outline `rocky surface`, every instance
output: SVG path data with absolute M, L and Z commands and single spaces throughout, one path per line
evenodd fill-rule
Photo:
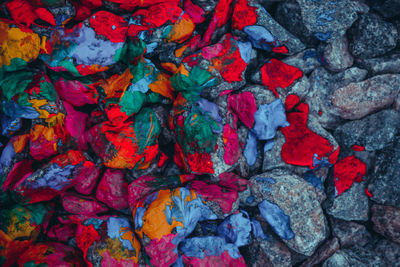
M 357 22 L 352 27 L 349 31 L 350 40 L 350 49 L 353 55 L 360 58 L 369 58 L 381 56 L 392 50 L 396 47 L 398 36 L 397 28 L 391 23 L 385 21 L 375 14 L 363 14 Z
M 400 75 L 385 74 L 387 75 L 379 75 L 358 83 L 351 83 L 346 86 L 338 89 L 332 94 L 331 99 L 333 106 L 337 108 L 340 116 L 345 119 L 356 120 L 391 105 L 399 92 L 398 84 L 400 79 Z
M 393 110 L 384 110 L 358 120 L 347 122 L 337 128 L 334 133 L 335 138 L 342 144 L 347 147 L 355 145 L 363 146 L 368 151 L 378 150 L 390 146 L 394 143 L 400 124 L 400 113 Z
M 335 39 L 326 46 L 323 52 L 323 58 L 326 64 L 327 69 L 335 72 L 339 72 L 344 70 L 352 66 L 354 61 L 353 57 L 350 53 L 348 49 L 348 43 L 347 39 L 344 35 L 343 37 Z
M 69 69 L 59 73 L 58 54 L 45 61 L 45 38 L 41 42 L 39 59 L 25 62 L 15 70 L 2 72 L 3 61 L 9 56 L 0 37 L 0 121 L 2 134 L 0 138 L 0 188 L 15 188 L 20 175 L 25 178 L 28 173 L 12 171 L 16 163 L 33 163 L 31 170 L 37 178 L 48 172 L 41 166 L 48 165 L 60 154 L 72 149 L 83 150 L 84 156 L 95 164 L 97 175 L 91 179 L 84 177 L 59 191 L 59 197 L 48 200 L 55 208 L 48 227 L 43 224 L 38 240 L 60 240 L 84 254 L 85 244 L 79 230 L 90 238 L 98 233 L 85 233 L 103 221 L 99 241 L 87 249 L 87 260 L 99 267 L 106 257 L 100 253 L 120 251 L 123 243 L 120 229 L 113 238 L 107 239 L 104 218 L 120 216 L 134 241 L 141 245 L 138 265 L 171 266 L 197 266 L 203 263 L 184 262 L 193 251 L 202 253 L 207 247 L 194 247 L 187 255 L 190 240 L 212 237 L 227 248 L 229 260 L 256 267 L 322 266 L 327 267 L 400 267 L 400 0 L 225 0 L 145 1 L 106 0 L 102 1 L 57 1 L 57 6 L 37 10 L 36 16 L 48 9 L 57 20 L 57 25 L 50 28 L 37 18 L 30 27 L 34 33 L 47 38 L 49 45 L 59 44 L 58 35 L 52 39 L 51 29 L 59 27 L 66 17 L 71 17 L 66 32 L 75 24 L 82 22 L 89 29 L 93 12 L 106 11 L 120 16 L 127 33 L 123 37 L 135 56 L 105 65 L 106 71 L 99 71 L 95 65 L 78 66 L 76 61 L 66 57 L 61 61 L 77 69 L 78 76 Z M 100 138 L 83 149 L 73 137 L 73 142 L 59 140 L 45 147 L 57 150 L 44 160 L 37 160 L 32 154 L 38 145 L 32 140 L 36 134 L 33 125 L 52 125 L 42 118 L 53 106 L 52 102 L 39 112 L 40 118 L 21 117 L 18 110 L 8 110 L 10 101 L 20 105 L 43 98 L 34 94 L 41 87 L 16 88 L 24 93 L 9 97 L 13 81 L 4 82 L 9 75 L 26 71 L 33 75 L 41 71 L 50 76 L 49 85 L 61 78 L 82 82 L 82 95 L 93 97 L 93 102 L 70 107 L 90 118 L 82 124 L 85 131 L 97 124 L 113 122 L 111 106 L 120 104 L 121 93 L 137 87 L 143 90 L 147 86 L 133 83 L 137 76 L 146 75 L 147 68 L 156 69 L 159 76 L 142 101 L 143 107 L 152 109 L 161 126 L 153 161 L 140 167 L 115 169 L 105 165 L 96 151 Z M 271 110 L 263 111 L 261 133 L 274 132 L 270 139 L 256 140 L 252 153 L 257 154 L 251 165 L 244 154 L 246 146 L 255 130 L 255 111 L 280 99 L 285 109 L 279 114 L 294 125 L 301 120 L 302 130 L 283 134 L 282 119 Z M 19 229 L 21 223 L 10 220 L 4 215 L 9 205 L 28 199 L 13 192 L 0 192 L 0 247 L 4 246 L 3 233 L 13 228 L 4 224 L 10 221 Z M 353 156 L 365 164 L 365 174 L 352 175 L 356 165 L 344 166 L 342 181 L 349 188 L 338 194 L 334 172 L 338 160 Z M 300 146 L 305 151 L 315 143 L 320 144 L 308 156 L 309 163 L 285 162 L 281 149 L 292 139 L 297 142 L 290 153 Z M 185 18 L 175 23 L 170 19 L 159 27 L 143 25 L 131 16 L 135 12 L 144 12 L 145 17 L 155 13 Z M 165 207 L 156 223 L 142 222 L 140 213 L 159 197 Z M 189 191 L 204 201 L 177 201 L 179 195 L 167 195 L 178 188 Z M 176 2 L 179 7 L 174 14 L 155 9 L 145 14 L 157 2 Z M 174 31 L 194 27 L 183 40 L 174 41 L 164 38 L 175 25 Z M 237 103 L 237 110 L 232 110 L 228 103 L 229 97 L 244 93 L 252 95 L 248 103 Z M 63 110 L 76 100 L 60 94 L 57 99 L 61 115 L 69 116 Z M 11 10 L 3 3 L 27 1 L 8 0 L 0 3 L 0 17 L 10 19 Z M 116 133 L 122 124 L 135 122 L 136 113 L 120 121 L 107 134 Z M 143 227 L 166 230 L 156 239 L 150 230 L 140 237 L 139 229 Z M 125 87 L 119 78 L 127 67 L 133 76 Z M 192 71 L 199 66 L 207 81 L 199 84 Z M 78 44 L 68 41 L 59 54 L 68 54 Z M 179 131 L 187 132 L 196 129 L 179 140 L 188 152 L 176 147 Z M 121 141 L 119 148 L 125 148 L 126 141 L 137 138 L 116 135 Z M 109 37 L 95 33 L 95 42 L 110 42 Z M 245 28 L 253 26 L 258 30 L 254 41 Z M 37 242 L 35 236 L 30 239 L 17 238 L 11 242 Z M 130 32 L 136 28 L 145 27 L 139 38 Z M 309 130 L 315 133 L 314 139 L 308 140 L 303 134 Z M 262 68 L 273 61 L 280 63 L 267 71 Z M 152 90 L 158 87 L 168 91 L 168 97 Z M 128 184 L 136 184 L 137 192 L 127 192 Z M 290 83 L 292 67 L 300 74 Z M 108 147 L 106 155 L 122 157 Z M 222 42 L 227 35 L 232 35 L 232 44 Z M 199 117 L 203 117 L 201 127 L 193 127 Z M 84 68 L 91 68 L 94 74 L 80 73 Z M 137 66 L 137 62 L 150 62 L 154 65 Z M 24 22 L 12 24 L 11 29 L 16 30 Z M 233 221 L 231 212 L 241 218 L 239 222 Z M 111 95 L 112 86 L 123 90 Z M 319 154 L 319 149 L 331 151 L 325 155 Z M 0 248 L 0 266 L 5 255 Z M 222 51 L 226 52 L 227 57 L 215 56 Z M 16 130 L 8 129 L 8 125 L 22 127 Z M 147 131 L 138 126 L 136 133 Z M 86 191 L 79 187 L 90 183 Z M 181 206 L 173 210 L 171 202 Z M 183 110 L 179 106 L 183 103 L 189 103 Z M 100 58 L 117 58 L 117 54 Z M 198 215 L 200 203 L 205 205 Z M 203 217 L 207 209 L 212 215 Z M 205 106 L 200 108 L 199 97 Z M 198 142 L 204 145 L 197 149 Z M 211 164 L 211 170 L 204 171 Z
M 374 224 L 374 230 L 379 233 L 393 241 L 400 244 L 400 209 L 391 206 L 379 205 L 373 205 L 371 208 L 371 220 Z
M 341 247 L 351 247 L 357 245 L 361 246 L 365 246 L 369 241 L 371 236 L 364 225 L 358 223 L 336 219 L 331 219 L 332 230 L 332 234 L 337 237 L 340 243 Z
M 328 214 L 329 214 L 336 218 L 349 221 L 355 220 L 358 221 L 367 221 L 369 212 L 369 203 L 367 195 L 365 193 L 366 185 L 366 181 L 361 183 L 353 183 L 349 190 L 345 191 L 341 195 L 337 196 L 331 195 L 324 204 L 326 208 Z
M 288 247 L 299 253 L 309 256 L 313 254 L 318 245 L 325 239 L 328 231 L 326 220 L 324 216 L 314 188 L 300 177 L 284 169 L 275 169 L 270 172 L 266 172 L 259 175 L 255 176 L 250 179 L 252 193 L 258 201 L 266 199 L 278 205 L 286 215 L 290 217 L 290 226 L 294 234 L 294 239 L 284 240 Z
M 392 53 L 388 55 L 380 57 L 365 59 L 360 60 L 361 65 L 367 69 L 371 74 L 372 75 L 384 74 L 389 73 L 396 74 L 400 73 L 400 51 L 397 51 L 397 50 Z
M 323 267 L 338 267 L 349 266 L 347 267 L 356 266 L 365 267 L 369 266 L 378 267 L 382 267 L 386 266 L 386 262 L 375 252 L 359 246 L 355 246 L 354 248 L 348 249 L 339 250 L 332 256 L 324 262 Z
M 386 205 L 392 205 L 400 208 L 400 190 L 398 186 L 399 182 L 400 150 L 400 146 L 398 138 L 396 144 L 381 151 L 377 153 L 375 169 L 374 174 L 368 188 L 372 195 L 371 199 L 378 203 Z

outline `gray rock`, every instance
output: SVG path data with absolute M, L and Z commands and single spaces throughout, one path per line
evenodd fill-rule
M 281 150 L 283 145 L 286 141 L 285 136 L 280 132 L 282 131 L 277 131 L 276 135 L 274 139 L 274 145 L 272 149 L 264 153 L 263 163 L 262 168 L 263 172 L 272 170 L 276 168 L 285 167 L 290 166 L 283 161 L 281 155 Z
M 365 226 L 354 222 L 351 222 L 335 219 L 332 218 L 332 234 L 338 238 L 340 242 L 341 247 L 351 247 L 357 245 L 363 246 L 367 244 L 371 235 L 370 235 Z
M 392 206 L 378 205 L 376 204 L 371 207 L 371 214 L 372 212 L 371 220 L 374 225 L 374 230 L 394 242 L 400 244 L 400 208 L 396 208 Z
M 316 37 L 320 40 L 325 41 L 338 38 L 344 35 L 347 29 L 357 20 L 358 16 L 357 12 L 365 12 L 365 6 L 361 6 L 358 1 L 340 0 L 326 0 L 322 1 L 308 0 L 297 0 L 300 6 L 304 24 L 309 31 L 313 32 Z
M 400 127 L 400 113 L 393 110 L 384 110 L 368 116 L 360 120 L 356 120 L 348 122 L 338 127 L 334 132 L 334 136 L 339 143 L 347 147 L 354 145 L 364 146 L 367 151 L 378 150 L 389 146 L 394 142 L 396 133 L 398 132 L 398 127 Z
M 287 64 L 298 68 L 303 71 L 304 74 L 308 74 L 312 72 L 317 67 L 321 66 L 320 62 L 318 60 L 318 55 L 316 50 L 314 49 L 308 49 L 303 51 L 292 56 L 287 57 L 281 61 Z
M 389 264 L 389 266 L 398 267 L 400 266 L 400 245 L 385 239 L 381 239 L 376 245 L 375 248 L 375 252 Z
M 323 267 L 342 267 L 344 266 L 349 267 L 387 267 L 386 263 L 378 254 L 373 251 L 363 247 L 359 246 L 355 246 L 350 249 L 343 249 L 338 251 L 332 256 L 324 262 Z
M 396 111 L 400 111 L 400 92 L 394 101 L 393 106 L 393 107 Z
M 250 178 L 251 191 L 257 202 L 260 202 L 265 199 L 278 205 L 290 219 L 290 226 L 295 235 L 291 240 L 282 240 L 287 246 L 297 252 L 308 256 L 312 255 L 318 246 L 326 238 L 328 229 L 326 221 L 321 208 L 315 188 L 300 177 L 284 169 L 275 169 Z M 276 182 L 273 184 L 269 184 L 260 178 L 272 178 Z
M 377 153 L 375 171 L 371 182 L 368 187 L 369 193 L 370 191 L 373 196 L 370 198 L 374 201 L 380 204 L 389 205 L 400 207 L 400 186 L 399 188 L 400 180 L 400 143 L 398 139 L 394 145 L 383 150 Z
M 259 243 L 260 241 L 260 246 L 272 264 L 272 266 L 280 267 L 281 266 L 291 266 L 291 255 L 288 248 L 287 247 L 284 243 L 271 236 L 269 240 L 262 240 L 258 239 Z
M 328 199 L 324 203 L 324 207 L 326 208 L 326 212 L 336 218 L 348 221 L 354 220 L 361 221 L 367 221 L 368 219 L 369 206 L 368 197 L 365 193 L 366 182 L 362 182 L 360 183 L 354 182 L 349 189 L 338 196 L 335 197 L 333 194 L 328 195 Z
M 391 73 L 393 74 L 400 73 L 400 51 L 395 51 L 389 55 L 381 57 L 361 60 L 361 62 L 362 66 L 366 68 L 372 75 L 383 74 Z
M 334 254 L 340 247 L 339 241 L 336 237 L 327 241 L 320 247 L 319 247 L 315 253 L 300 265 L 302 267 L 314 266 L 322 262 Z
M 390 18 L 398 16 L 400 16 L 400 1 L 398 0 L 384 0 L 379 2 L 375 1 L 373 3 L 373 9 L 379 12 L 382 16 L 386 18 Z
M 244 258 L 247 266 L 258 267 L 287 267 L 291 266 L 291 254 L 289 250 L 285 244 L 274 237 L 269 235 L 269 240 L 264 240 L 259 238 L 252 241 L 248 246 L 241 248 L 241 251 Z
M 310 114 L 314 115 L 318 121 L 324 128 L 333 129 L 337 127 L 343 120 L 339 115 L 337 109 L 332 104 L 331 99 L 330 101 L 331 96 L 336 89 L 347 85 L 352 82 L 360 81 L 366 77 L 368 71 L 354 67 L 343 72 L 333 75 L 323 68 L 316 68 L 311 75 L 309 79 L 310 83 L 310 90 L 306 97 L 306 101 L 309 105 Z
M 309 91 L 310 87 L 310 83 L 308 78 L 304 74 L 304 76 L 294 81 L 291 85 L 286 88 L 277 87 L 277 91 L 281 98 L 283 103 L 285 102 L 287 96 L 291 94 L 294 94 L 298 96 L 302 99 L 305 98 Z
M 333 106 L 339 111 L 339 115 L 343 118 L 352 120 L 359 119 L 367 115 L 389 106 L 393 103 L 400 89 L 400 75 L 396 74 L 385 74 L 376 76 L 361 82 L 348 84 L 348 85 L 338 89 L 332 94 L 331 99 Z
M 352 66 L 354 60 L 352 56 L 348 50 L 348 43 L 347 39 L 344 35 L 343 37 L 332 40 L 325 48 L 323 54 L 324 59 L 326 63 L 326 68 L 330 70 L 335 72 L 339 72 L 344 70 Z
M 295 54 L 305 49 L 305 46 L 299 39 L 289 32 L 272 18 L 272 16 L 266 11 L 264 7 L 257 3 L 259 1 L 253 0 L 248 0 L 249 6 L 256 7 L 256 12 L 258 16 L 256 25 L 262 26 L 267 29 L 270 33 L 286 46 L 289 55 Z
M 290 32 L 299 38 L 301 41 L 309 46 L 317 46 L 318 41 L 311 31 L 305 27 L 302 19 L 301 10 L 299 4 L 296 2 L 281 1 L 278 5 L 275 15 L 277 22 Z
M 345 253 L 342 251 L 340 250 L 326 260 L 322 266 L 325 267 L 349 267 L 351 266 L 347 260 Z
M 396 45 L 398 37 L 398 33 L 396 28 L 393 24 L 386 22 L 377 15 L 373 14 L 363 14 L 357 22 L 353 25 L 349 31 L 350 43 L 350 51 L 355 57 L 364 58 L 369 58 L 381 56 L 394 49 Z

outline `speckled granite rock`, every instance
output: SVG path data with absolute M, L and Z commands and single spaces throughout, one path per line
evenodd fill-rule
M 306 97 L 306 101 L 309 105 L 310 110 L 310 114 L 313 114 L 324 128 L 335 129 L 343 120 L 339 115 L 337 108 L 331 103 L 331 96 L 335 91 L 336 89 L 347 85 L 353 82 L 358 82 L 363 80 L 367 76 L 367 71 L 356 67 L 351 68 L 337 74 L 331 74 L 324 68 L 315 68 L 309 78 L 310 82 L 310 90 Z
M 352 27 L 349 31 L 350 41 L 350 51 L 355 57 L 364 58 L 370 58 L 380 56 L 394 49 L 396 45 L 398 37 L 398 33 L 396 27 L 392 24 L 385 21 L 376 14 L 363 14 L 357 22 Z
M 379 233 L 391 240 L 395 242 L 400 244 L 400 208 L 396 208 L 391 206 L 379 205 L 373 205 L 371 208 L 372 215 L 371 220 L 374 224 L 374 230 Z
M 353 222 L 345 221 L 332 218 L 331 222 L 332 228 L 332 234 L 338 238 L 340 243 L 341 247 L 351 247 L 356 245 L 365 246 L 368 242 L 370 237 L 369 233 L 364 225 Z
M 390 73 L 395 74 L 400 73 L 400 51 L 395 51 L 389 55 L 381 57 L 367 59 L 361 60 L 361 64 L 373 75 L 382 74 L 388 74 Z
M 362 82 L 354 82 L 338 89 L 332 94 L 331 99 L 333 106 L 338 109 L 339 115 L 343 118 L 352 120 L 359 119 L 367 115 L 389 106 L 392 104 L 399 91 L 400 75 L 393 74 L 377 75 Z
M 252 194 L 255 196 L 257 203 L 265 199 L 274 203 L 279 206 L 290 219 L 290 226 L 295 235 L 293 239 L 287 240 L 283 240 L 288 247 L 299 253 L 309 256 L 313 254 L 316 249 L 326 237 L 328 228 L 324 215 L 317 197 L 316 189 L 300 177 L 284 169 L 275 169 L 250 178 Z M 262 179 L 257 178 L 272 178 L 276 182 L 273 184 L 269 184 Z
M 388 148 L 377 153 L 376 164 L 375 170 L 368 188 L 372 195 L 371 199 L 376 202 L 380 204 L 389 205 L 400 207 L 400 189 L 399 185 L 400 181 L 400 143 L 398 139 L 395 144 Z
M 352 66 L 354 60 L 348 49 L 348 43 L 347 38 L 344 36 L 335 39 L 326 46 L 323 53 L 323 58 L 326 65 L 325 65 L 327 69 L 335 72 L 339 72 L 344 70 Z
M 339 143 L 347 147 L 354 145 L 364 146 L 367 151 L 371 151 L 381 149 L 391 145 L 394 142 L 396 134 L 400 125 L 400 113 L 393 110 L 384 110 L 366 117 L 360 120 L 356 120 L 348 122 L 338 127 L 334 132 L 334 136 Z
M 321 263 L 322 262 L 331 256 L 338 250 L 339 250 L 340 246 L 338 238 L 335 237 L 327 241 L 320 247 L 319 247 L 315 253 L 300 265 L 301 267 L 314 266 Z
M 306 48 L 304 44 L 295 36 L 288 31 L 277 22 L 273 18 L 265 9 L 262 5 L 258 4 L 258 1 L 253 0 L 249 0 L 249 5 L 255 7 L 256 7 L 256 12 L 258 16 L 257 21 L 257 25 L 265 27 L 268 31 L 287 47 L 290 55 L 300 52 Z
M 351 187 L 346 191 L 336 197 L 333 194 L 329 195 L 327 201 L 324 203 L 327 213 L 331 215 L 336 218 L 345 220 L 349 221 L 353 220 L 364 221 L 368 221 L 369 204 L 367 195 L 365 194 L 366 182 L 362 182 L 360 183 L 353 183 Z
M 387 266 L 385 261 L 379 255 L 373 251 L 359 246 L 355 246 L 354 248 L 348 249 L 339 250 L 332 256 L 324 262 L 323 267 L 365 267 L 383 267 Z
M 306 27 L 320 40 L 326 41 L 343 36 L 348 28 L 357 20 L 358 16 L 357 12 L 368 12 L 368 6 L 362 5 L 358 1 L 340 0 L 327 0 L 323 1 L 307 0 L 297 0 L 300 6 L 303 20 Z
M 400 266 L 400 245 L 398 244 L 385 239 L 381 239 L 376 245 L 374 251 L 389 264 L 389 266 L 398 267 Z

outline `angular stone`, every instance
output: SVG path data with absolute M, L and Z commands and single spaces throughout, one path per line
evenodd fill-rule
M 244 256 L 247 266 L 258 267 L 265 267 L 263 266 L 272 267 L 287 267 L 291 266 L 291 255 L 288 248 L 285 244 L 274 237 L 269 236 L 269 240 L 258 239 L 254 239 L 252 243 L 242 249 L 243 250 L 242 255 Z
M 348 43 L 347 39 L 344 35 L 343 37 L 332 40 L 325 48 L 323 54 L 323 58 L 326 64 L 326 68 L 330 70 L 335 72 L 339 72 L 344 70 L 352 66 L 354 60 L 352 56 L 348 50 Z
M 390 265 L 388 266 L 399 267 L 400 265 L 400 245 L 398 244 L 385 239 L 381 239 L 376 245 L 374 251 Z
M 333 235 L 339 239 L 341 247 L 351 247 L 357 245 L 363 246 L 367 244 L 371 235 L 369 233 L 366 229 L 364 225 L 353 222 L 344 221 L 336 219 L 332 219 L 332 231 Z
M 400 73 L 400 51 L 395 51 L 397 52 L 392 52 L 391 54 L 381 57 L 361 60 L 361 64 L 373 75 L 382 74 L 396 74 Z
M 386 263 L 378 254 L 373 251 L 363 247 L 359 246 L 355 246 L 350 249 L 345 249 L 337 251 L 336 253 L 324 262 L 323 267 L 357 267 L 387 267 Z
M 367 195 L 365 193 L 366 183 L 364 182 L 359 183 L 355 182 L 349 189 L 338 196 L 330 195 L 324 205 L 328 214 L 332 215 L 333 217 L 348 221 L 354 220 L 363 221 L 367 221 L 368 219 L 369 206 L 368 199 Z
M 337 127 L 341 123 L 343 119 L 339 116 L 338 111 L 332 104 L 330 97 L 336 89 L 347 85 L 352 82 L 357 82 L 363 80 L 367 74 L 368 71 L 354 67 L 343 72 L 333 75 L 324 68 L 316 68 L 309 78 L 310 82 L 310 90 L 306 97 L 306 101 L 309 105 L 310 113 L 316 117 L 318 121 L 324 128 L 333 129 Z
M 334 132 L 334 136 L 339 143 L 343 146 L 350 147 L 354 145 L 364 146 L 367 151 L 371 151 L 381 149 L 391 145 L 394 142 L 396 134 L 400 125 L 400 113 L 391 109 L 387 110 L 384 110 L 368 116 L 360 120 L 356 120 L 348 122 L 338 127 Z
M 281 150 L 283 145 L 286 141 L 285 136 L 280 132 L 282 131 L 277 131 L 276 135 L 274 139 L 274 145 L 272 149 L 264 152 L 263 162 L 262 169 L 263 172 L 272 170 L 276 168 L 280 168 L 290 166 L 283 161 L 281 155 Z
M 257 3 L 259 1 L 252 0 L 248 0 L 249 5 L 256 8 L 256 12 L 258 16 L 256 25 L 262 26 L 266 29 L 275 37 L 281 42 L 285 45 L 289 52 L 289 55 L 295 54 L 305 49 L 306 47 L 299 39 L 289 32 L 272 18 L 272 16 L 266 11 L 264 7 Z
M 362 11 L 364 12 L 369 10 L 364 10 L 357 1 L 341 0 L 340 1 L 332 0 L 319 1 L 311 0 L 297 0 L 300 6 L 304 25 L 320 40 L 326 41 L 332 38 L 334 39 L 343 36 L 348 28 L 356 21 L 358 17 L 357 12 Z
M 328 229 L 326 221 L 321 208 L 315 188 L 300 177 L 284 169 L 275 169 L 250 178 L 251 191 L 257 202 L 260 202 L 265 199 L 279 206 L 286 215 L 290 217 L 290 223 L 291 229 L 294 233 L 295 237 L 289 240 L 282 240 L 288 247 L 299 253 L 310 256 L 326 237 Z M 268 183 L 268 181 L 272 182 L 275 181 L 275 183 Z
M 375 169 L 373 176 L 373 178 L 368 187 L 369 193 L 370 191 L 372 195 L 371 199 L 379 204 L 390 205 L 397 207 L 400 207 L 400 186 L 399 188 L 400 180 L 400 140 L 397 140 L 394 145 L 383 150 L 377 153 Z
M 396 45 L 398 37 L 398 33 L 396 27 L 392 24 L 385 21 L 375 14 L 363 14 L 357 22 L 353 25 L 349 31 L 350 41 L 350 51 L 355 57 L 364 58 L 369 58 L 381 56 L 394 49 Z
M 315 253 L 300 265 L 301 267 L 314 266 L 322 262 L 334 254 L 340 247 L 339 241 L 336 237 L 327 241 L 320 247 L 319 247 Z
M 303 51 L 292 56 L 287 57 L 281 61 L 287 64 L 298 68 L 303 71 L 303 73 L 307 74 L 311 73 L 314 69 L 320 66 L 321 66 L 321 64 L 318 59 L 318 55 L 316 50 L 312 48 L 311 49 L 307 49 Z
M 400 208 L 396 208 L 391 206 L 377 205 L 377 204 L 372 206 L 371 211 L 372 215 L 371 220 L 374 224 L 374 230 L 392 241 L 400 244 Z
M 305 27 L 302 19 L 301 10 L 299 4 L 296 2 L 281 1 L 278 5 L 275 15 L 277 22 L 290 32 L 299 38 L 303 42 L 309 46 L 317 46 L 318 41 L 311 31 Z
M 383 75 L 379 75 L 358 83 L 351 83 L 335 91 L 331 97 L 331 100 L 334 107 L 338 109 L 339 115 L 343 118 L 352 120 L 359 119 L 367 115 L 389 106 L 393 103 L 400 89 L 400 75 L 396 74 L 385 74 Z

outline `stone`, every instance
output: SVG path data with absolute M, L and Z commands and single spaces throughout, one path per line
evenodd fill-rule
M 393 107 L 396 111 L 400 111 L 400 92 L 394 101 Z
M 347 39 L 344 35 L 343 37 L 332 40 L 325 48 L 323 54 L 323 58 L 325 63 L 326 63 L 325 67 L 329 70 L 336 72 L 342 71 L 352 66 L 354 61 L 353 57 L 348 50 L 348 43 Z
M 332 94 L 331 99 L 333 106 L 339 111 L 339 115 L 345 119 L 354 120 L 359 119 L 367 115 L 387 107 L 393 103 L 399 91 L 400 75 L 396 74 L 383 74 L 371 78 L 361 82 L 353 82 L 345 86 L 338 89 Z
M 396 27 L 391 23 L 385 21 L 376 14 L 363 14 L 357 22 L 350 28 L 348 36 L 350 37 L 350 51 L 355 57 L 364 58 L 369 58 L 381 56 L 394 49 L 396 45 L 398 37 L 398 33 Z
M 306 97 L 306 101 L 309 105 L 310 113 L 316 117 L 318 121 L 324 128 L 330 129 L 334 129 L 344 120 L 339 116 L 338 111 L 331 101 L 331 96 L 336 89 L 347 85 L 352 82 L 357 82 L 363 80 L 366 76 L 368 72 L 365 70 L 354 67 L 346 70 L 337 74 L 331 74 L 324 68 L 319 67 L 315 69 L 309 77 L 310 85 L 310 90 Z
M 374 225 L 374 230 L 394 242 L 400 244 L 400 208 L 394 208 L 396 207 L 375 204 L 371 208 L 371 215 L 372 213 L 371 220 Z
M 274 237 L 270 237 L 270 240 L 265 240 L 258 238 L 259 239 L 254 239 L 252 243 L 242 249 L 243 250 L 242 254 L 245 259 L 247 266 L 258 267 L 262 267 L 266 266 L 269 267 L 287 267 L 291 266 L 291 254 L 289 250 L 285 244 Z
M 378 152 L 376 158 L 375 170 L 372 176 L 373 178 L 370 183 L 368 187 L 369 191 L 372 195 L 371 199 L 379 204 L 390 205 L 397 207 L 400 207 L 400 189 L 399 185 L 400 181 L 400 143 L 398 139 L 395 144 L 389 147 L 384 150 Z
M 369 208 L 368 197 L 365 193 L 366 186 L 366 182 L 356 183 L 355 181 L 349 189 L 338 196 L 335 197 L 333 193 L 329 194 L 327 199 L 324 203 L 324 207 L 326 208 L 326 212 L 336 218 L 348 221 L 356 220 L 359 221 L 368 221 L 368 216 Z
M 285 136 L 280 132 L 282 131 L 278 131 L 274 139 L 274 145 L 272 149 L 264 152 L 263 162 L 262 169 L 263 172 L 269 171 L 274 169 L 283 167 L 290 166 L 283 161 L 281 155 L 281 150 L 283 145 L 286 141 Z
M 372 8 L 375 10 L 381 15 L 386 18 L 390 18 L 395 17 L 400 15 L 400 11 L 399 13 L 400 7 L 400 1 L 398 0 L 383 0 L 385 1 L 373 2 Z
M 275 17 L 278 23 L 301 40 L 301 41 L 309 46 L 317 46 L 318 40 L 309 29 L 306 28 L 304 24 L 302 19 L 301 10 L 299 4 L 296 2 L 281 1 L 278 5 L 275 13 Z
M 388 266 L 399 267 L 400 265 L 400 245 L 398 244 L 385 239 L 381 239 L 376 245 L 374 251 L 390 265 Z
M 374 58 L 364 59 L 360 61 L 361 65 L 369 71 L 371 75 L 386 74 L 396 74 L 400 73 L 400 51 L 395 51 L 388 55 L 381 57 Z
M 343 249 L 338 251 L 324 262 L 323 267 L 351 267 L 355 266 L 360 267 L 382 267 L 387 266 L 385 261 L 375 252 L 366 248 L 359 246 L 355 246 L 350 249 Z
M 350 264 L 349 264 L 343 251 L 338 251 L 324 262 L 323 267 L 350 267 Z
M 283 103 L 284 103 L 287 96 L 291 94 L 294 94 L 298 96 L 303 99 L 304 98 L 305 98 L 308 93 L 310 87 L 310 83 L 308 78 L 305 75 L 295 81 L 291 85 L 286 88 L 277 87 L 277 91 L 281 97 Z
M 317 248 L 327 236 L 328 227 L 322 209 L 318 200 L 318 196 L 315 188 L 300 177 L 292 173 L 285 169 L 273 169 L 273 170 L 254 176 L 250 180 L 252 194 L 255 198 L 256 202 L 260 202 L 263 200 L 267 200 L 277 205 L 286 215 L 290 217 L 290 226 L 295 235 L 294 238 L 282 241 L 290 248 L 301 254 L 308 256 L 312 255 Z
M 339 250 L 340 246 L 338 238 L 335 237 L 327 241 L 320 247 L 319 247 L 315 253 L 300 265 L 301 267 L 314 266 L 322 262 L 331 256 L 338 250 Z
M 316 50 L 312 48 L 303 51 L 294 55 L 284 58 L 282 61 L 287 64 L 298 68 L 303 71 L 304 74 L 308 74 L 312 72 L 313 70 L 321 65 L 318 54 Z
M 349 121 L 338 127 L 334 132 L 334 136 L 342 146 L 350 147 L 354 145 L 364 146 L 366 151 L 372 151 L 382 149 L 390 145 L 394 142 L 396 134 L 400 125 L 400 113 L 390 109 L 388 110 L 384 110 L 368 116 L 360 120 Z
M 368 12 L 365 7 L 360 5 L 357 1 L 342 0 L 338 1 L 334 0 L 317 1 L 313 0 L 297 0 L 301 9 L 301 13 L 304 25 L 320 40 L 325 41 L 343 36 L 348 28 L 357 20 L 358 16 L 357 12 Z
M 369 233 L 364 225 L 353 222 L 344 221 L 332 218 L 332 234 L 337 237 L 340 243 L 341 247 L 351 247 L 357 245 L 363 246 L 367 244 L 371 235 Z
M 252 0 L 248 0 L 249 6 L 256 7 L 255 11 L 258 17 L 256 25 L 262 26 L 266 29 L 283 44 L 288 50 L 288 54 L 291 55 L 298 53 L 305 49 L 306 47 L 298 38 L 289 32 L 277 22 L 273 18 L 265 9 L 264 7 L 257 3 L 259 1 Z

